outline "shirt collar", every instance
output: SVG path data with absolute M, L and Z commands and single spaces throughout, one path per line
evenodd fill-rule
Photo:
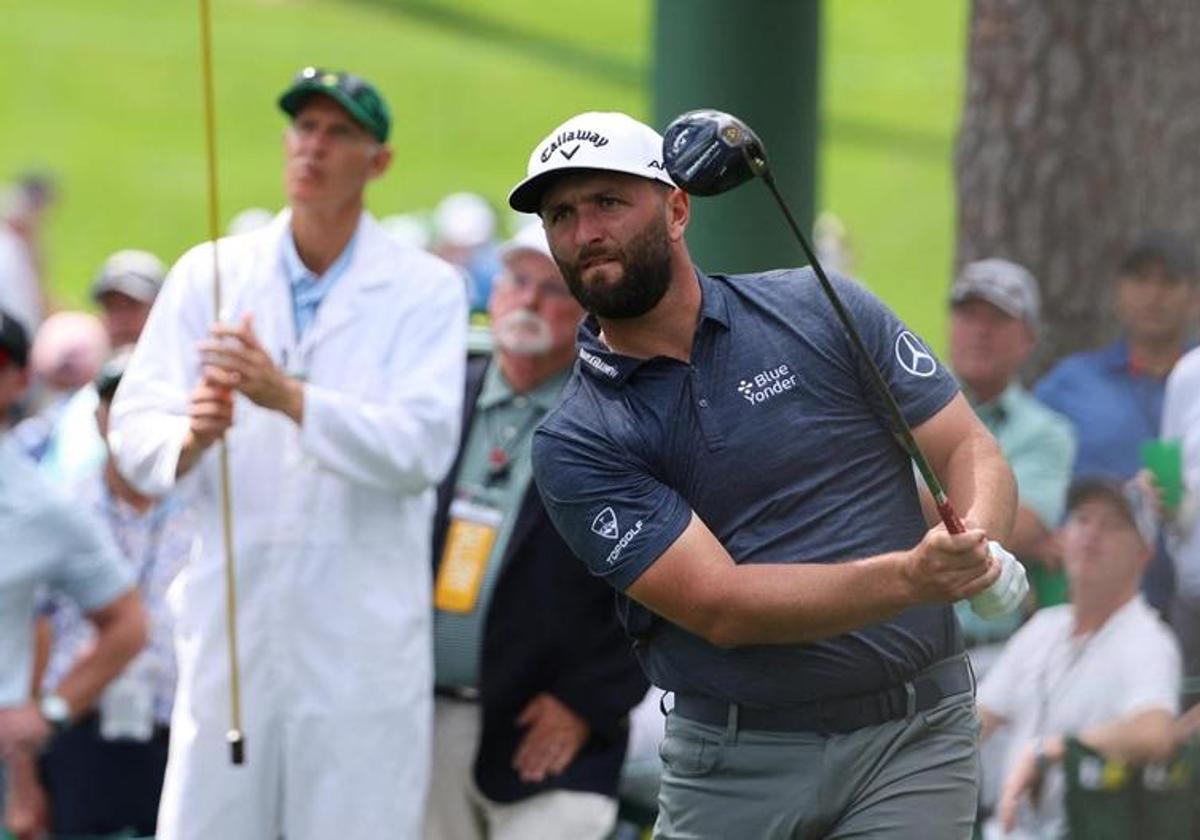
M 1017 381 L 1012 380 L 999 395 L 986 402 L 980 402 L 965 386 L 963 390 L 976 413 L 982 417 L 990 417 L 1002 423 L 1014 409 L 1014 403 L 1019 400 L 1023 389 Z
M 304 264 L 299 255 L 290 226 L 286 230 L 282 240 L 282 262 L 284 273 L 293 289 L 313 284 L 322 279 L 328 280 L 330 285 L 345 271 L 351 261 L 361 226 L 361 221 L 348 243 L 335 260 L 322 275 L 317 275 Z
M 524 394 L 518 395 L 504 376 L 498 363 L 494 361 L 487 368 L 477 403 L 480 408 L 489 409 L 512 401 L 518 396 L 524 396 L 544 413 L 555 406 L 562 388 L 570 376 L 571 370 L 569 366 Z
M 602 382 L 616 386 L 624 383 L 640 366 L 653 360 L 630 357 L 612 351 L 600 340 L 600 325 L 595 316 L 590 313 L 581 324 L 577 336 L 579 366 L 585 373 Z M 717 279 L 721 275 L 709 276 L 696 269 L 696 278 L 701 291 L 700 323 L 697 328 L 697 335 L 708 328 L 719 327 L 727 330 L 730 325 L 729 306 L 725 284 Z

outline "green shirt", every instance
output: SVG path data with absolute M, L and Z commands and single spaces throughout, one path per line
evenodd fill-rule
M 516 394 L 505 378 L 496 360 L 487 368 L 470 429 L 465 438 L 462 461 L 455 488 L 455 502 L 465 502 L 499 522 L 494 543 L 490 550 L 475 606 L 468 614 L 434 609 L 435 679 L 439 686 L 478 687 L 479 660 L 487 611 L 520 507 L 531 480 L 530 444 L 534 428 L 557 401 L 560 392 L 570 375 L 570 367 L 525 394 Z

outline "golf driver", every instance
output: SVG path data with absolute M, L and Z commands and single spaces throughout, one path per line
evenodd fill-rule
M 695 110 L 682 114 L 669 124 L 663 136 L 663 160 L 667 172 L 680 188 L 691 195 L 710 196 L 726 192 L 757 176 L 762 180 L 776 200 L 837 315 L 868 372 L 873 387 L 885 405 L 899 444 L 915 463 L 936 505 L 941 518 L 950 534 L 963 533 L 965 529 L 944 489 L 915 440 L 890 389 L 864 344 L 846 309 L 777 187 L 768 166 L 763 145 L 757 136 L 744 122 L 729 114 L 714 110 Z

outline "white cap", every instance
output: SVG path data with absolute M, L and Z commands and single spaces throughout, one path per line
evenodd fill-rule
M 501 247 L 501 256 L 505 257 L 518 251 L 532 251 L 553 259 L 543 227 L 540 223 L 536 222 L 525 226 L 507 242 Z
M 527 176 L 509 193 L 508 203 L 515 210 L 528 213 L 539 213 L 542 195 L 555 174 L 577 170 L 595 170 L 625 173 L 675 186 L 664 167 L 662 159 L 662 137 L 650 127 L 622 113 L 612 112 L 587 112 L 571 118 L 555 129 L 535 147 L 528 161 Z
M 144 303 L 153 303 L 164 281 L 166 270 L 162 262 L 154 255 L 146 251 L 128 249 L 116 252 L 107 258 L 93 282 L 91 293 L 93 300 L 98 302 L 103 294 L 117 292 Z
M 448 195 L 439 202 L 433 214 L 433 225 L 437 242 L 463 248 L 475 248 L 485 244 L 491 240 L 496 231 L 496 216 L 494 210 L 483 197 L 471 192 L 459 192 Z
M 390 238 L 403 244 L 419 250 L 427 250 L 431 240 L 430 222 L 421 215 L 414 213 L 408 214 L 393 214 L 380 219 L 380 224 Z

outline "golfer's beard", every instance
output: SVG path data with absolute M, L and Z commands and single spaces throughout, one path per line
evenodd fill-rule
M 523 309 L 519 309 L 508 313 L 497 320 L 492 326 L 494 339 L 500 348 L 515 355 L 528 356 L 539 355 L 550 351 L 553 341 L 553 332 L 548 322 L 536 313 Z
M 622 266 L 622 277 L 615 283 L 596 282 L 590 285 L 584 284 L 578 264 L 601 253 L 583 251 L 578 261 L 568 266 L 560 265 L 567 284 L 574 297 L 585 309 L 601 318 L 612 319 L 625 319 L 639 317 L 654 308 L 664 296 L 670 284 L 671 270 L 671 257 L 665 222 L 660 220 L 657 224 L 650 226 L 621 252 L 612 255 Z

